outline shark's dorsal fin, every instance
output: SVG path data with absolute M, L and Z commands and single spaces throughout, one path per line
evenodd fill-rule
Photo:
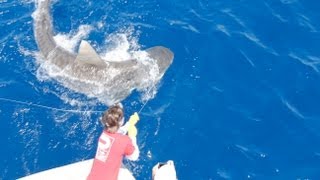
M 79 63 L 88 64 L 98 66 L 105 66 L 107 65 L 99 56 L 93 48 L 87 41 L 83 40 L 82 40 L 80 44 L 79 51 L 75 61 Z

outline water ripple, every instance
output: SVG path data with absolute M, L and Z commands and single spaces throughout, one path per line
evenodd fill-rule
M 265 6 L 268 8 L 272 15 L 273 16 L 281 22 L 286 23 L 284 22 L 288 22 L 288 20 L 286 19 L 274 10 L 268 3 L 264 2 Z
M 302 14 L 298 14 L 297 16 L 298 22 L 299 25 L 308 29 L 309 29 L 309 31 L 314 33 L 317 32 L 318 32 L 318 31 L 314 25 L 312 24 L 311 19 L 307 17 L 308 16 Z
M 283 98 L 281 98 L 282 103 L 296 116 L 302 119 L 305 119 L 305 116 L 301 114 L 299 110 L 293 105 Z
M 319 71 L 318 67 L 320 63 L 320 58 L 314 57 L 315 56 L 310 56 L 310 55 L 306 57 L 299 57 L 296 53 L 292 52 L 291 52 L 287 55 L 290 57 L 307 66 L 312 68 L 315 72 L 319 73 Z
M 171 26 L 174 25 L 180 26 L 183 30 L 184 29 L 197 33 L 201 33 L 200 32 L 197 28 L 190 24 L 186 22 L 178 20 L 169 20 L 169 23 Z
M 253 67 L 255 67 L 255 65 L 251 59 L 241 50 L 239 50 L 240 52 L 244 57 L 247 62 L 249 62 L 249 64 Z

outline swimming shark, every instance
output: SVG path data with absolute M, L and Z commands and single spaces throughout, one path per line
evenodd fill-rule
M 64 86 L 77 92 L 82 93 L 91 97 L 95 97 L 108 105 L 119 102 L 126 98 L 134 90 L 142 91 L 150 88 L 159 82 L 166 71 L 173 61 L 174 55 L 170 49 L 162 46 L 157 46 L 146 49 L 147 56 L 149 60 L 143 61 L 134 58 L 121 61 L 113 61 L 102 59 L 87 40 L 82 40 L 77 53 L 71 52 L 57 45 L 54 39 L 54 34 L 53 21 L 50 12 L 51 0 L 38 0 L 36 6 L 36 10 L 33 15 L 34 23 L 34 33 L 36 42 L 42 56 L 43 62 L 51 64 L 59 71 L 54 78 Z

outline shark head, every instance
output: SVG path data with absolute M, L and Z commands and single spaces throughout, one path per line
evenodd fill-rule
M 33 15 L 34 21 L 34 28 L 35 38 L 40 51 L 43 56 L 44 62 L 55 66 L 57 71 L 51 76 L 66 87 L 75 91 L 86 95 L 90 97 L 95 97 L 108 105 L 121 101 L 127 97 L 134 90 L 143 90 L 158 83 L 166 71 L 172 63 L 174 55 L 172 51 L 165 47 L 161 46 L 152 47 L 145 50 L 148 56 L 153 61 L 143 61 L 134 58 L 115 62 L 102 59 L 96 52 L 89 42 L 85 41 L 86 40 L 81 41 L 78 52 L 74 53 L 68 51 L 57 45 L 53 37 L 54 33 L 53 31 L 52 18 L 50 14 L 50 0 L 38 0 L 37 9 Z M 153 69 L 157 69 L 155 73 Z
M 150 48 L 145 51 L 148 53 L 149 57 L 155 60 L 157 65 L 158 65 L 159 71 L 160 74 L 164 74 L 165 72 L 172 63 L 173 61 L 174 56 L 173 52 L 169 49 L 161 46 L 157 46 Z

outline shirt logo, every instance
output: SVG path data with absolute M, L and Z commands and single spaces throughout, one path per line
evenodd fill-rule
M 113 143 L 115 139 L 113 137 L 106 135 L 108 134 L 103 133 L 102 134 L 99 139 L 98 146 L 96 154 L 95 159 L 99 160 L 103 162 L 106 162 L 107 159 Z

